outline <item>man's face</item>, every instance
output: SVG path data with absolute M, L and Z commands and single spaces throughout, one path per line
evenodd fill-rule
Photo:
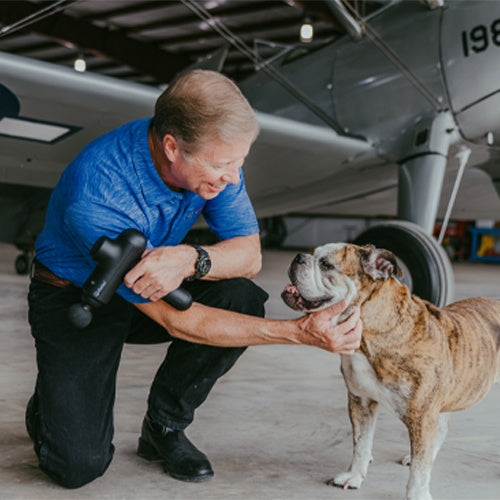
M 194 192 L 204 199 L 209 200 L 215 198 L 229 184 L 237 184 L 239 180 L 239 172 L 250 149 L 251 140 L 239 140 L 231 144 L 218 140 L 213 141 L 192 155 L 187 156 L 183 153 L 178 141 L 176 149 L 166 148 L 165 152 L 171 163 L 169 169 L 169 181 L 176 187 Z

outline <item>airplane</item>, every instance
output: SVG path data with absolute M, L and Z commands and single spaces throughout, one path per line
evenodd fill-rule
M 393 2 L 362 20 L 339 0 L 326 1 L 349 29 L 346 35 L 312 51 L 290 49 L 270 63 L 258 59 L 257 72 L 238 84 L 257 112 L 261 132 L 244 165 L 245 182 L 259 218 L 265 222 L 267 231 L 280 231 L 280 215 L 301 213 L 391 217 L 357 235 L 355 243 L 370 243 L 394 251 L 405 273 L 404 279 L 414 293 L 440 306 L 453 299 L 453 273 L 448 256 L 432 234 L 437 215 L 445 209 L 445 218 L 450 216 L 455 195 L 464 193 L 460 213 L 476 219 L 486 201 L 489 217 L 500 212 L 500 168 L 496 162 L 500 129 L 500 2 L 430 0 Z M 89 73 L 79 73 L 67 68 L 0 52 L 0 212 L 5 222 L 0 229 L 0 240 L 13 243 L 24 252 L 15 261 L 19 273 L 27 270 L 35 237 L 41 229 L 50 192 L 63 169 L 80 149 L 94 138 L 128 120 L 150 115 L 161 89 Z M 442 199 L 442 192 L 449 194 L 450 204 Z

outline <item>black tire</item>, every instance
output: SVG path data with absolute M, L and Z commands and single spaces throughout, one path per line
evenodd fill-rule
M 408 285 L 412 293 L 440 307 L 444 306 L 453 300 L 454 290 L 453 270 L 449 259 L 444 250 L 431 235 L 426 234 L 420 226 L 406 221 L 392 221 L 369 228 L 355 239 L 354 243 L 362 245 L 371 243 L 377 247 L 387 249 L 396 255 L 399 264 L 403 271 L 403 282 Z
M 21 254 L 16 258 L 15 263 L 15 268 L 17 273 L 21 275 L 24 275 L 28 273 L 30 268 L 31 262 L 31 261 L 30 257 L 26 254 Z

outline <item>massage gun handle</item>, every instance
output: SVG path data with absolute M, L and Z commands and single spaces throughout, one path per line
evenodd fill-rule
M 189 292 L 182 288 L 177 288 L 163 297 L 163 300 L 175 308 L 179 310 L 183 311 L 187 309 L 191 306 L 192 302 L 192 297 Z

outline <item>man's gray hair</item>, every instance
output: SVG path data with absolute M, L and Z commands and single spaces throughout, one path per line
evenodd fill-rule
M 228 143 L 247 138 L 253 142 L 258 135 L 259 129 L 255 113 L 248 102 L 239 89 L 230 79 L 217 72 L 197 69 L 186 72 L 175 79 L 156 101 L 155 112 L 153 120 L 154 130 L 161 141 L 165 135 L 170 134 L 180 141 L 183 153 L 190 155 L 213 140 L 221 140 Z

